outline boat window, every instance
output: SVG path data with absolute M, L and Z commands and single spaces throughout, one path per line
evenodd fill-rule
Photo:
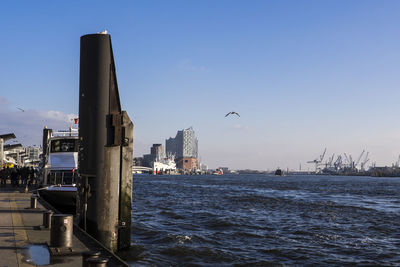
M 47 179 L 47 183 L 50 184 L 72 184 L 76 182 L 77 178 L 77 172 L 70 171 L 64 170 L 52 170 L 48 175 Z
M 51 143 L 51 151 L 52 153 L 57 152 L 76 152 L 78 151 L 77 140 L 75 139 L 59 139 L 55 140 L 52 140 Z

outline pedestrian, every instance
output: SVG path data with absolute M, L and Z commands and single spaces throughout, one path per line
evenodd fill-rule
M 11 169 L 10 177 L 11 179 L 11 183 L 12 187 L 15 187 L 16 186 L 17 174 L 18 176 L 17 172 L 16 167 L 15 167 Z
M 1 186 L 3 186 L 3 177 L 5 174 L 4 173 L 4 169 L 0 169 L 0 174 Z

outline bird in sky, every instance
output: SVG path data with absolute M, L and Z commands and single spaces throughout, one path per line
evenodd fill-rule
M 228 113 L 224 116 L 226 117 L 230 115 L 230 114 L 235 115 L 237 115 L 239 117 L 241 116 L 236 112 L 233 111 Z
M 16 108 L 23 112 L 25 112 L 25 110 L 21 108 Z

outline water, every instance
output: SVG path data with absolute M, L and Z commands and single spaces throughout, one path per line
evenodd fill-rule
M 129 263 L 133 266 L 199 265 L 204 266 L 246 266 L 250 265 L 265 266 L 288 265 L 350 265 L 400 265 L 400 178 L 343 177 L 333 176 L 291 176 L 279 177 L 260 175 L 188 176 L 144 176 L 136 175 L 134 179 L 133 202 L 132 247 L 127 256 Z
M 47 246 L 41 245 L 30 245 L 28 249 L 30 259 L 27 260 L 27 262 L 32 263 L 35 265 L 40 266 L 46 265 L 50 264 L 50 254 L 48 249 Z

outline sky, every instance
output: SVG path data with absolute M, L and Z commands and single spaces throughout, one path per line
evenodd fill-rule
M 80 36 L 107 30 L 112 38 L 122 108 L 128 112 L 134 124 L 134 156 L 141 156 L 149 151 L 153 143 L 165 143 L 165 139 L 176 136 L 176 131 L 192 127 L 199 140 L 199 154 L 202 162 L 212 168 L 221 166 L 236 169 L 272 170 L 278 168 L 313 170 L 314 166 L 305 162 L 315 159 L 327 148 L 327 156 L 346 153 L 356 159 L 363 150 L 369 151 L 370 161 L 382 166 L 396 162 L 400 153 L 400 15 L 400 1 L 370 1 L 366 0 L 288 1 L 201 0 L 185 1 L 44 1 L 2 1 L 0 12 L 1 37 L 0 48 L 0 133 L 15 132 L 18 141 L 25 145 L 40 145 L 43 126 L 55 129 L 67 129 L 78 114 Z M 231 111 L 237 111 L 241 117 L 224 115 Z

